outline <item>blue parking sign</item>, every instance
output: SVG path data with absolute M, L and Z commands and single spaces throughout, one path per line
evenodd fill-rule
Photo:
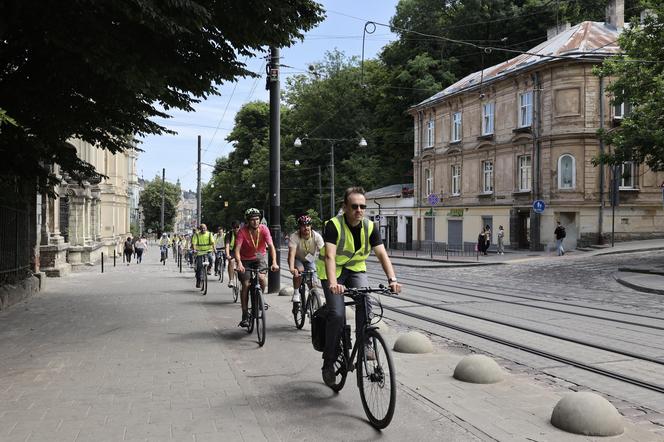
M 534 211 L 534 212 L 540 214 L 544 212 L 546 206 L 544 201 L 540 200 L 535 200 L 532 206 Z

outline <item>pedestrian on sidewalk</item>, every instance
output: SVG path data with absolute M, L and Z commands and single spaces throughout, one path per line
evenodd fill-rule
M 497 234 L 498 245 L 497 246 L 497 251 L 499 255 L 504 255 L 504 230 L 502 225 L 500 225 Z
M 491 228 L 489 225 L 486 225 L 484 232 L 485 236 L 485 241 L 483 249 L 483 254 L 485 255 L 489 254 L 487 252 L 491 244 L 492 237 Z
M 563 247 L 563 241 L 566 236 L 565 228 L 561 225 L 560 221 L 557 221 L 557 226 L 555 230 L 554 229 L 554 233 L 556 240 L 556 247 L 558 256 L 562 256 L 566 253 Z
M 482 229 L 478 236 L 476 248 L 476 251 L 479 253 L 484 254 L 484 245 L 486 241 L 485 237 L 485 233 L 484 229 Z
M 125 260 L 127 264 L 127 266 L 129 266 L 131 259 L 132 255 L 134 252 L 134 248 L 132 244 L 132 239 L 131 237 L 127 237 L 126 241 L 124 243 L 124 250 Z
M 145 245 L 141 239 L 139 238 L 134 244 L 134 249 L 136 256 L 136 263 L 139 264 L 142 262 L 142 257 L 145 247 Z

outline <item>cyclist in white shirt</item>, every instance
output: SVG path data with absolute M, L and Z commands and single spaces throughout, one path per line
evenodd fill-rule
M 293 304 L 293 311 L 296 312 L 299 308 L 300 297 L 298 292 L 301 282 L 300 272 L 304 270 L 316 271 L 316 267 L 315 263 L 320 250 L 324 245 L 324 240 L 320 234 L 312 230 L 312 219 L 307 215 L 303 215 L 298 218 L 298 230 L 290 236 L 288 256 L 288 262 L 290 271 L 293 276 L 293 285 L 294 291 L 292 300 Z

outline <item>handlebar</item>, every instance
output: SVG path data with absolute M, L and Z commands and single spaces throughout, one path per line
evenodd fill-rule
M 394 293 L 389 287 L 385 287 L 382 283 L 376 288 L 368 287 L 354 288 L 346 287 L 345 291 L 341 294 L 354 299 L 358 297 L 365 296 L 374 293 L 388 295 L 393 295 Z

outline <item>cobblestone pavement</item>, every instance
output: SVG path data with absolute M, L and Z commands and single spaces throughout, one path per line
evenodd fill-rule
M 625 306 L 658 314 L 664 314 L 664 299 L 659 295 L 642 293 L 628 288 L 615 281 L 612 275 L 619 267 L 648 265 L 657 266 L 664 266 L 664 252 L 657 251 L 613 255 L 548 257 L 504 265 L 464 268 L 453 268 L 419 269 L 407 268 L 399 269 L 399 274 L 410 277 L 454 283 L 460 286 L 473 285 L 514 290 L 526 290 L 548 296 Z

